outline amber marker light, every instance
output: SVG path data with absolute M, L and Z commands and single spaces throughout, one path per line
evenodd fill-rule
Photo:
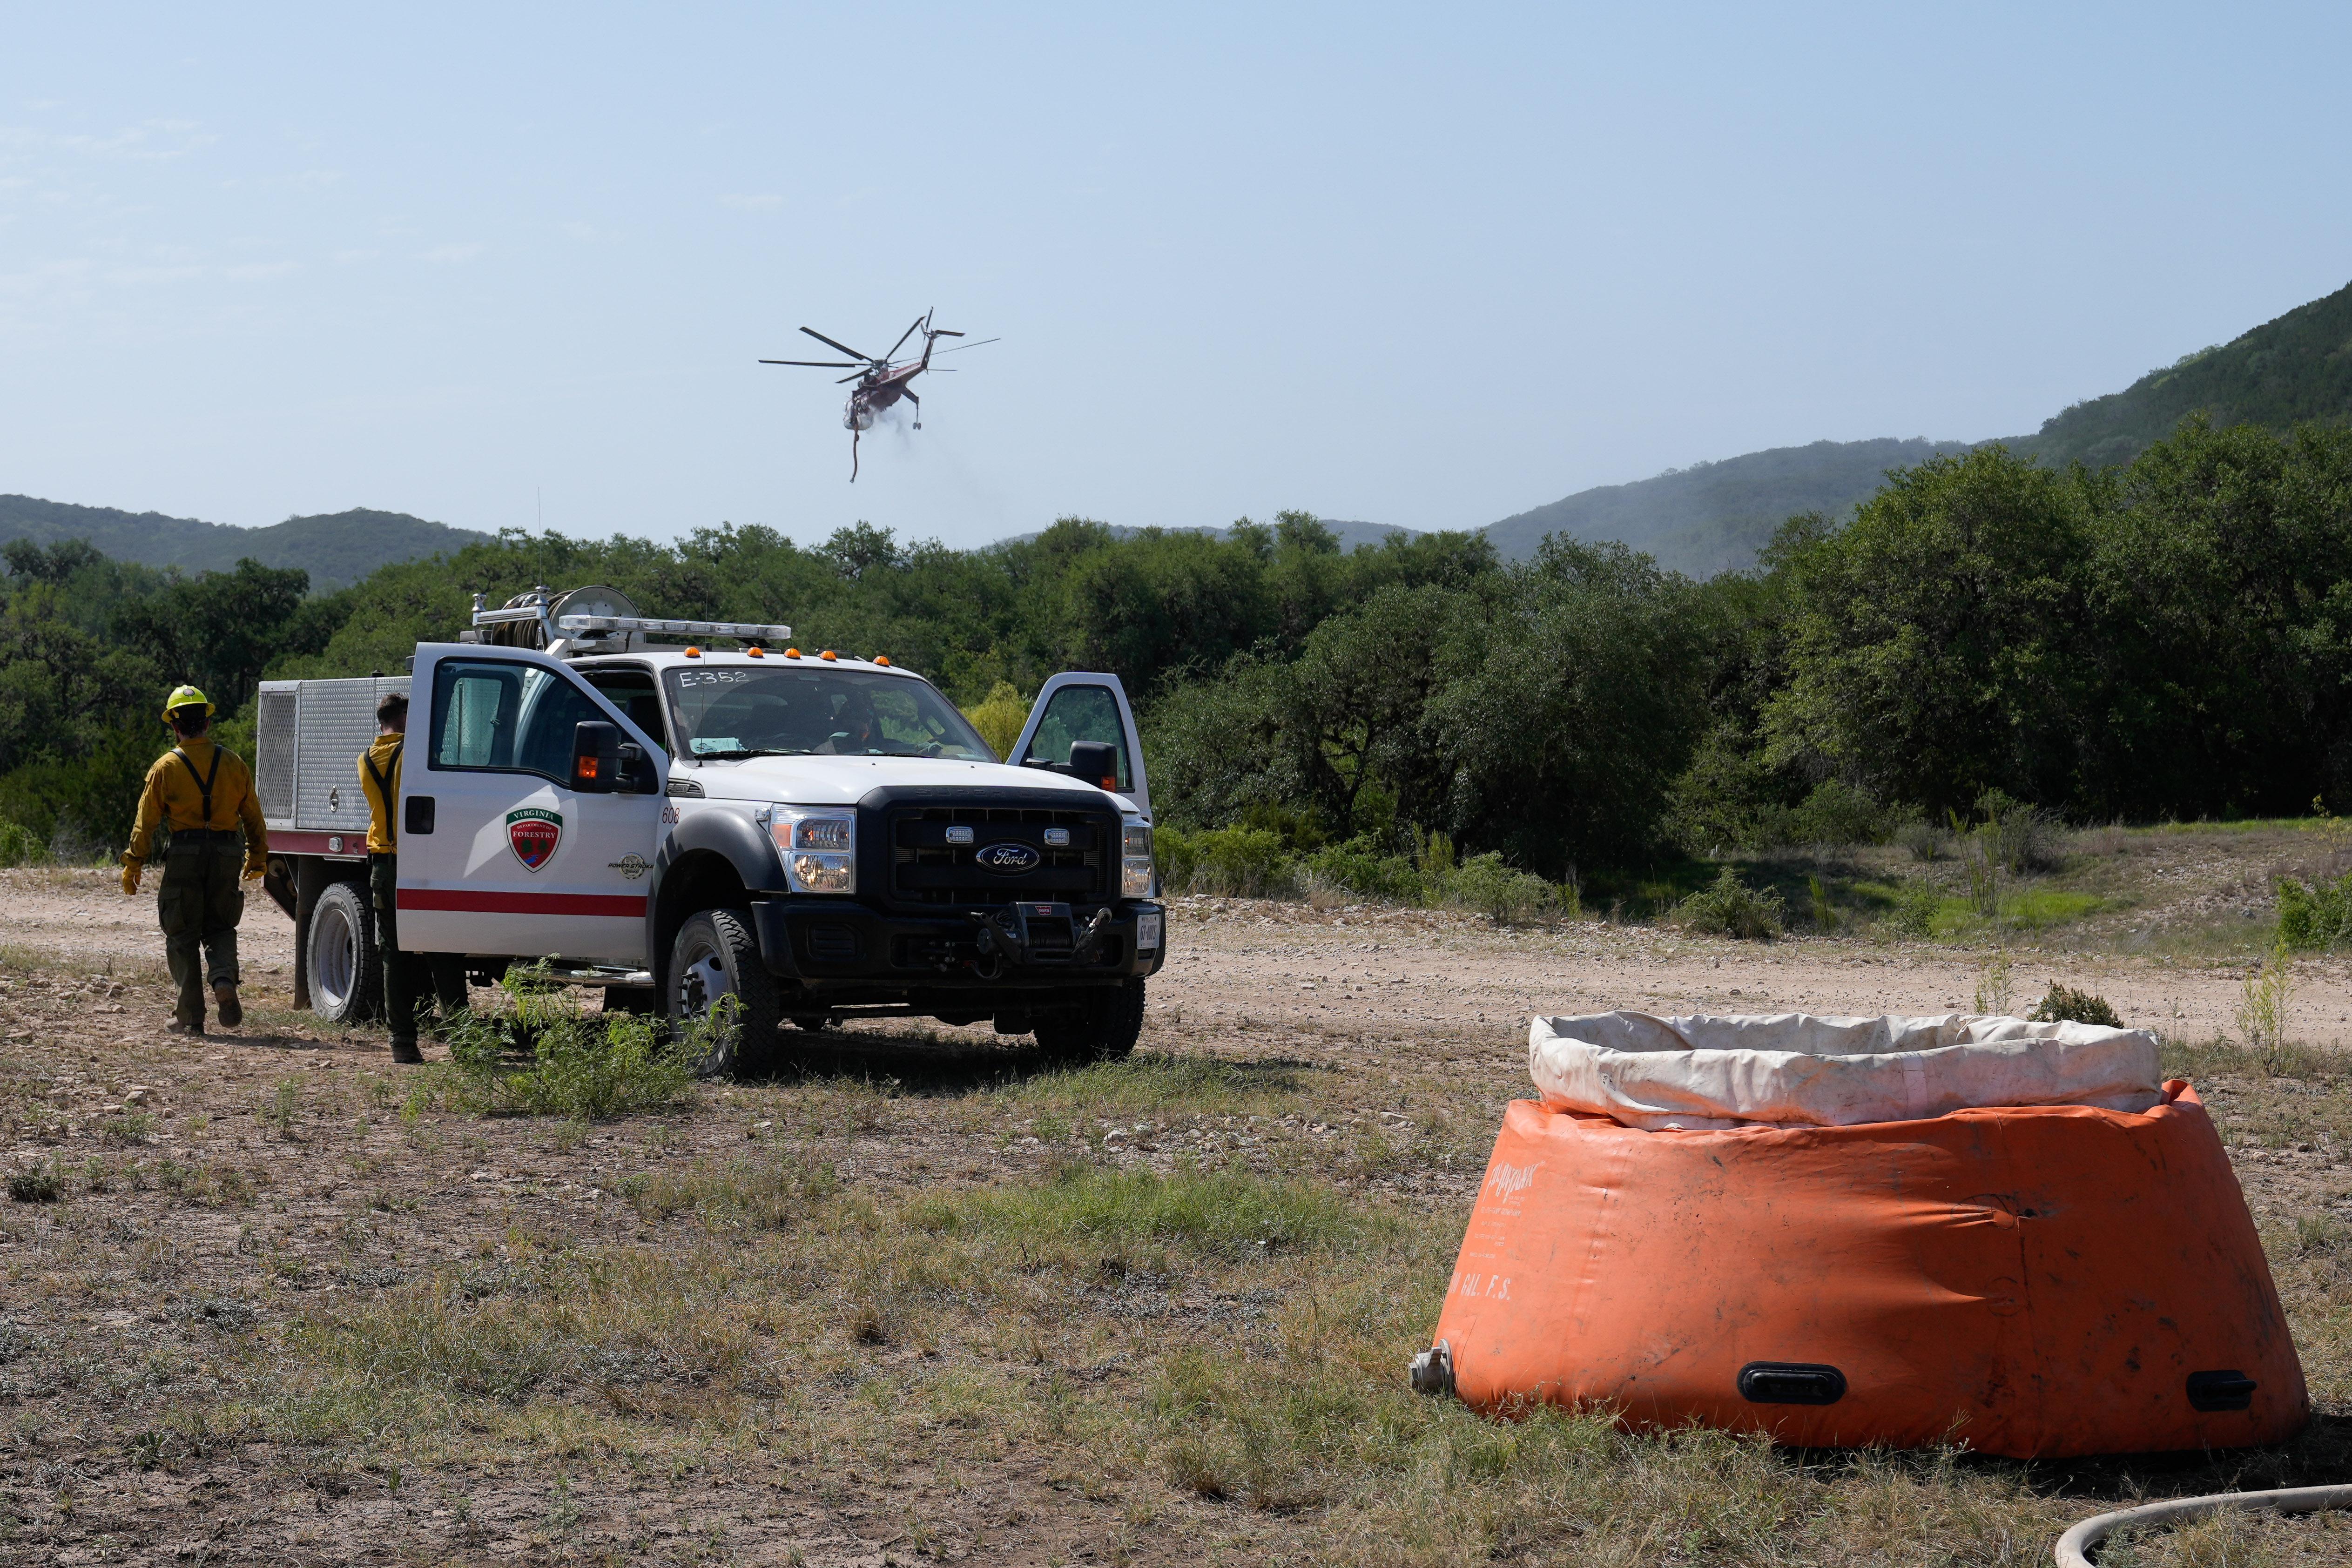
M 764 658 L 764 652 L 762 648 L 755 643 L 746 649 L 747 656 L 753 658 Z
M 890 666 L 891 662 L 887 656 L 877 654 L 873 662 L 880 666 L 887 667 Z
M 684 649 L 684 656 L 689 658 L 700 658 L 701 651 L 698 646 L 689 645 Z
M 802 657 L 801 652 L 795 647 L 788 647 L 785 651 L 784 657 L 796 660 Z
M 837 660 L 837 653 L 833 650 L 828 649 L 823 651 L 819 655 L 822 661 L 833 662 Z

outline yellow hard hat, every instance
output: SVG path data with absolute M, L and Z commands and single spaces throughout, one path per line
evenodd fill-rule
M 182 685 L 172 692 L 164 704 L 163 716 L 167 722 L 174 712 L 185 707 L 201 706 L 205 715 L 210 716 L 215 711 L 215 706 L 201 690 L 191 685 Z

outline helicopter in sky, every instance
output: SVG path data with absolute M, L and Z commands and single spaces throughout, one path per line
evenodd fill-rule
M 856 383 L 844 410 L 844 425 L 853 432 L 853 484 L 858 473 L 858 438 L 874 424 L 877 413 L 903 399 L 915 409 L 914 429 L 920 430 L 920 400 L 909 385 L 914 378 L 930 369 L 937 338 L 966 336 L 961 331 L 932 328 L 933 310 L 915 320 L 886 356 L 868 356 L 804 325 L 800 331 L 852 358 L 842 361 L 808 361 L 762 359 L 760 363 L 855 370 L 856 373 L 840 379 L 835 384 Z M 898 361 L 894 356 L 919 330 L 926 340 L 920 357 Z M 1001 340 L 993 338 L 937 350 L 942 354 Z

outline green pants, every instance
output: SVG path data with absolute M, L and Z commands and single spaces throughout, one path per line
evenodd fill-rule
M 245 904 L 239 878 L 245 852 L 239 841 L 192 841 L 175 840 L 164 856 L 159 896 L 159 917 L 164 936 L 167 965 L 177 989 L 174 1018 L 183 1024 L 201 1027 L 205 1018 L 205 985 L 236 984 L 239 978 L 236 931 Z
M 458 955 L 404 953 L 398 946 L 396 909 L 396 855 L 370 855 L 370 883 L 383 980 L 384 1003 L 392 1041 L 411 1044 L 415 1042 L 418 1018 L 426 1003 L 436 997 L 446 1020 L 469 1005 L 462 960 Z

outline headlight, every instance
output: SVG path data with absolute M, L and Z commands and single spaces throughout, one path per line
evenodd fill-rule
M 1123 828 L 1121 893 L 1124 897 L 1138 898 L 1151 896 L 1154 885 L 1154 866 L 1150 827 L 1139 823 L 1129 823 Z
M 854 894 L 856 890 L 855 816 L 779 805 L 765 812 L 767 829 L 787 872 L 789 883 L 797 892 L 824 894 Z

